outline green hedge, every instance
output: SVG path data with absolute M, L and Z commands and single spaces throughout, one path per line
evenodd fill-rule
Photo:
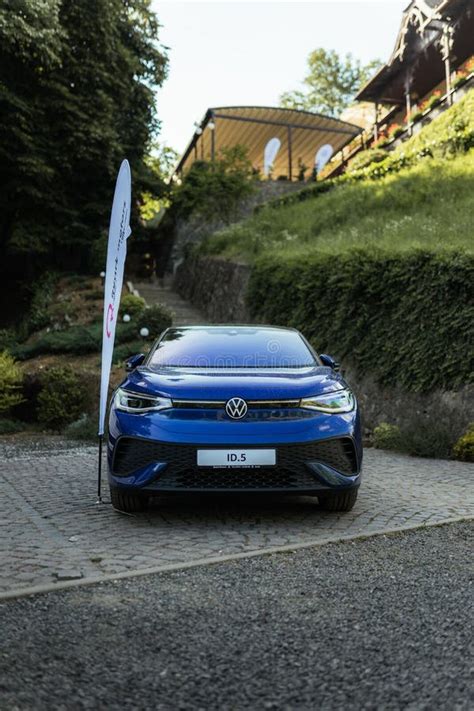
M 392 254 L 367 250 L 356 250 L 336 255 L 313 253 L 305 257 L 296 256 L 285 259 L 280 255 L 263 257 L 253 265 L 247 295 L 249 312 L 258 321 L 293 326 L 303 331 L 320 352 L 330 352 L 339 359 L 346 360 L 362 374 L 369 373 L 383 384 L 400 386 L 406 389 L 427 391 L 435 387 L 455 388 L 472 379 L 474 370 L 472 342 L 472 329 L 474 321 L 474 257 L 459 252 L 435 253 L 420 250 L 407 253 Z

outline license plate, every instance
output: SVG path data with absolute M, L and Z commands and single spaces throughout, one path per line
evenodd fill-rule
M 272 449 L 212 449 L 208 450 L 197 450 L 197 462 L 198 466 L 216 467 L 249 467 L 272 466 L 276 464 L 276 450 Z

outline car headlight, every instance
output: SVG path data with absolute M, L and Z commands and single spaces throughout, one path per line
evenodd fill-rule
M 120 410 L 131 413 L 137 414 L 166 409 L 172 407 L 172 403 L 170 399 L 158 396 L 146 395 L 129 391 L 119 388 L 116 393 L 114 400 L 115 407 Z
M 344 413 L 352 411 L 355 405 L 355 398 L 350 390 L 342 390 L 330 393 L 326 393 L 312 397 L 304 398 L 300 401 L 300 407 L 319 411 L 330 414 L 335 414 Z

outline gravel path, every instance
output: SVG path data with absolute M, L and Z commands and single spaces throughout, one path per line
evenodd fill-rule
M 462 523 L 348 543 L 338 543 L 288 554 L 278 554 L 52 593 L 3 603 L 0 607 L 2 638 L 0 705 L 2 709 L 287 709 L 470 709 L 474 703 L 468 675 L 472 665 L 472 525 Z

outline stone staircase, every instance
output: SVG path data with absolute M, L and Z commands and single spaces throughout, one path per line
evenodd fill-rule
M 153 282 L 150 281 L 146 282 L 133 282 L 134 288 L 146 302 L 150 306 L 157 304 L 163 305 L 173 313 L 173 325 L 195 325 L 209 323 L 209 320 L 196 308 L 184 299 L 172 289 L 170 283 L 159 281 Z

